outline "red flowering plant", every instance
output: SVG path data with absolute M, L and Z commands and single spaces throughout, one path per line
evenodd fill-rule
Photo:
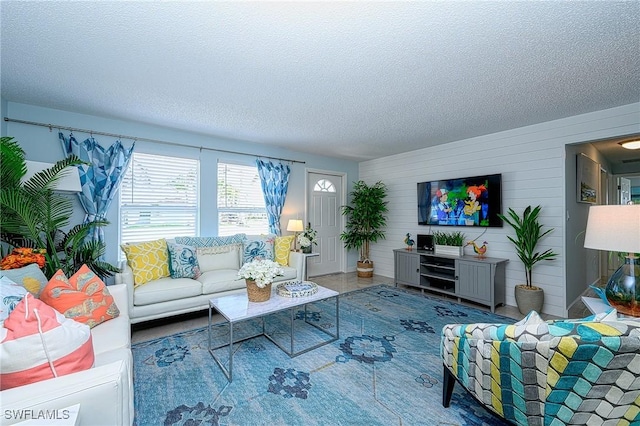
M 46 249 L 22 248 L 14 248 L 12 252 L 0 261 L 0 269 L 4 270 L 20 268 L 29 264 L 36 263 L 40 269 L 44 268 L 46 259 L 45 260 Z

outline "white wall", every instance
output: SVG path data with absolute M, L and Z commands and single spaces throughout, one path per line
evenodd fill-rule
M 389 188 L 389 216 L 386 239 L 372 246 L 371 252 L 376 274 L 393 277 L 394 270 L 392 249 L 403 247 L 404 234 L 429 233 L 429 228 L 417 225 L 416 183 L 424 181 L 466 177 L 487 174 L 501 173 L 503 181 L 503 213 L 510 207 L 520 212 L 528 205 L 542 205 L 541 220 L 544 225 L 556 229 L 538 246 L 542 251 L 550 247 L 559 254 L 557 260 L 537 264 L 533 271 L 533 282 L 545 290 L 544 313 L 565 317 L 568 303 L 566 292 L 567 271 L 586 267 L 581 259 L 566 265 L 566 243 L 565 230 L 566 214 L 565 181 L 576 176 L 565 176 L 565 145 L 637 132 L 640 130 L 640 103 L 628 105 L 469 139 L 360 163 L 360 179 L 370 183 L 382 180 Z M 524 282 L 524 270 L 505 235 L 513 232 L 507 224 L 504 228 L 489 228 L 481 239 L 488 241 L 488 256 L 510 259 L 506 269 L 507 287 L 507 304 L 515 306 L 513 285 Z M 482 231 L 478 228 L 449 227 L 465 232 L 469 240 L 477 238 Z M 472 254 L 471 248 L 467 247 L 468 254 Z

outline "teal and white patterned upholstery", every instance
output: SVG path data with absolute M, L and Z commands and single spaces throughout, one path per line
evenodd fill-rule
M 443 327 L 441 351 L 444 367 L 444 386 L 443 405 L 448 406 L 455 379 L 470 393 L 488 408 L 507 420 L 519 425 L 640 425 L 640 321 L 612 319 L 617 316 L 614 312 L 598 317 L 594 316 L 580 320 L 541 321 L 536 313 L 515 324 L 450 324 Z

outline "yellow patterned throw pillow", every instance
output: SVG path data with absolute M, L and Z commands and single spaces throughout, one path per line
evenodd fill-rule
M 134 288 L 153 280 L 169 276 L 169 263 L 167 243 L 165 239 L 159 239 L 159 240 L 127 244 L 120 245 L 127 258 L 127 263 L 133 272 L 134 280 Z
M 275 260 L 282 266 L 288 266 L 289 255 L 291 248 L 291 244 L 294 238 L 294 234 L 289 236 L 279 237 L 275 238 L 274 248 L 275 254 Z

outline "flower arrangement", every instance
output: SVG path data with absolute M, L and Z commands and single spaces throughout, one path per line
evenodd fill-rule
M 238 277 L 242 279 L 251 280 L 255 281 L 258 287 L 263 288 L 270 284 L 276 276 L 280 276 L 284 274 L 284 271 L 278 263 L 270 260 L 256 259 L 243 265 L 238 272 Z
M 313 244 L 317 245 L 317 242 L 315 240 L 317 236 L 317 232 L 311 228 L 310 223 L 308 223 L 306 228 L 305 228 L 304 232 L 297 237 L 297 241 L 301 248 L 305 248 L 309 247 Z
M 45 259 L 46 249 L 20 248 L 14 248 L 11 254 L 2 259 L 0 263 L 0 269 L 5 270 L 18 268 L 34 263 L 36 263 L 41 270 L 45 265 Z

